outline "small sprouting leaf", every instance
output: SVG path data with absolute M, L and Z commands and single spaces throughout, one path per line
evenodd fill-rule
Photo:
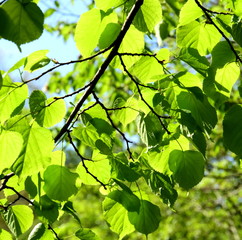
M 33 224 L 34 216 L 32 211 L 30 207 L 23 205 L 16 205 L 9 207 L 7 211 L 2 214 L 3 218 L 11 232 L 17 237 L 28 230 L 32 225 Z
M 63 166 L 53 165 L 51 165 L 45 170 L 44 175 L 44 189 L 47 195 L 52 199 L 53 199 L 61 201 L 66 201 L 72 195 L 76 194 L 77 190 L 75 183 L 78 176 L 78 174 L 74 173 L 73 174 L 70 170 Z
M 21 3 L 21 1 L 14 0 L 10 0 L 5 2 L 1 8 L 3 11 L 0 12 L 0 22 L 5 23 L 0 25 L 0 36 L 15 43 L 19 46 L 22 44 L 32 41 L 39 38 L 43 31 L 44 16 L 42 12 L 38 6 L 34 3 L 29 1 L 26 3 Z
M 184 151 L 178 150 L 174 150 L 170 153 L 169 158 L 169 165 L 170 169 L 173 173 L 174 179 L 178 182 L 181 187 L 187 190 L 193 187 L 199 183 L 203 177 L 204 175 L 204 168 L 205 162 L 203 156 L 200 152 L 191 150 Z

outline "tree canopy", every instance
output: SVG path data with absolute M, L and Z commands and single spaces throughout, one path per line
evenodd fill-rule
M 91 240 L 104 239 L 238 239 L 242 238 L 241 214 L 242 101 L 241 67 L 242 59 L 242 0 L 205 1 L 193 0 L 107 0 L 83 1 L 88 9 L 74 22 L 58 22 L 49 25 L 45 20 L 63 12 L 62 2 L 57 0 L 46 11 L 40 10 L 38 0 L 5 0 L 0 2 L 0 37 L 16 44 L 20 52 L 22 45 L 38 39 L 46 30 L 66 40 L 72 36 L 80 55 L 78 59 L 71 59 L 67 62 L 48 57 L 48 50 L 38 50 L 19 60 L 7 71 L 0 72 L 0 239 L 26 239 L 30 240 L 73 239 Z M 48 81 L 44 90 L 30 88 L 31 83 L 36 82 L 48 75 Z M 61 70 L 70 65 L 73 69 L 64 74 Z M 12 77 L 11 72 L 17 72 L 18 80 Z M 70 5 L 75 1 L 69 0 Z

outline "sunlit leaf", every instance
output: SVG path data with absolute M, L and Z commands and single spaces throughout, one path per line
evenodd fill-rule
M 0 136 L 0 172 L 6 168 L 10 168 L 19 155 L 21 151 L 23 144 L 23 139 L 20 133 L 11 131 L 3 131 Z
M 198 6 L 194 0 L 188 0 L 184 5 L 181 10 L 180 12 L 179 19 L 179 24 L 181 25 L 185 25 L 195 20 L 201 16 L 203 15 L 203 13 L 202 9 Z
M 66 113 L 66 108 L 65 103 L 63 99 L 59 99 L 51 98 L 47 100 L 44 94 L 44 93 L 39 90 L 34 90 L 36 91 L 33 91 L 30 97 L 29 103 L 32 117 L 37 121 L 40 126 L 49 127 L 50 127 L 56 124 L 61 121 L 64 117 Z
M 70 170 L 63 166 L 53 165 L 51 165 L 45 170 L 44 175 L 44 189 L 46 193 L 50 198 L 61 201 L 66 201 L 71 195 L 76 194 L 77 190 L 75 183 L 78 176 L 78 174 L 74 173 L 73 174 Z
M 196 21 L 194 21 L 190 23 L 182 26 L 179 26 L 177 30 L 177 43 L 179 47 L 193 48 L 198 50 L 199 54 L 202 56 L 207 55 L 213 48 L 218 42 L 221 38 L 221 35 L 213 25 L 204 23 L 200 23 Z
M 33 224 L 34 216 L 32 210 L 28 206 L 22 205 L 17 205 L 10 207 L 6 212 L 2 214 L 3 218 L 5 221 L 8 227 L 15 236 L 17 237 L 28 230 L 32 225 Z

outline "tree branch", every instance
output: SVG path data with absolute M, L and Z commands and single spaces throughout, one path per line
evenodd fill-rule
M 135 16 L 143 3 L 143 0 L 136 0 L 136 1 L 121 29 L 121 30 L 117 38 L 112 45 L 113 45 L 113 47 L 110 53 L 106 59 L 100 67 L 93 78 L 90 85 L 71 113 L 65 124 L 55 138 L 55 142 L 56 142 L 62 138 L 62 137 L 67 131 L 71 123 L 82 106 L 83 104 L 94 89 L 97 83 L 113 59 L 116 55 L 125 35 L 129 28 Z

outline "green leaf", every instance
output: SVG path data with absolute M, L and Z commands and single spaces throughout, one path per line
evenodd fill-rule
M 242 21 L 238 22 L 240 23 L 233 24 L 232 29 L 232 35 L 235 41 L 242 47 Z
M 56 124 L 61 121 L 64 117 L 66 113 L 66 109 L 65 102 L 63 99 L 59 99 L 51 98 L 47 100 L 46 99 L 46 95 L 45 97 L 44 93 L 39 90 L 36 90 L 32 92 L 32 93 L 29 100 L 30 109 L 32 117 L 35 119 L 40 126 L 49 127 L 50 127 Z
M 97 9 L 93 9 L 89 11 L 82 14 L 77 24 L 75 32 L 75 40 L 77 48 L 80 50 L 81 54 L 85 57 L 89 56 L 94 49 L 97 45 L 99 40 L 101 24 L 101 11 Z
M 240 156 L 242 156 L 242 150 L 241 146 L 242 142 L 242 106 L 240 105 L 234 105 L 226 114 L 223 121 L 223 136 L 225 145 L 227 146 L 229 150 L 235 153 Z
M 28 240 L 38 240 L 42 239 L 43 234 L 44 235 L 46 228 L 45 230 L 45 225 L 42 223 L 38 223 L 32 230 L 28 238 Z
M 236 61 L 236 58 L 229 45 L 227 42 L 228 41 L 221 41 L 214 47 L 211 53 L 212 55 L 212 63 L 211 67 L 216 68 L 223 68 L 226 64 L 231 63 Z
M 47 195 L 44 195 L 40 197 L 39 202 L 35 202 L 35 209 L 36 213 L 40 219 L 44 222 L 48 221 L 48 223 L 52 223 L 56 221 L 59 215 L 59 207 L 58 203 L 55 202 L 50 199 Z
M 5 230 L 4 229 L 0 229 L 0 239 L 8 240 L 12 240 L 13 239 L 11 234 Z
M 105 219 L 109 224 L 110 225 L 110 229 L 118 234 L 119 234 L 119 238 L 121 239 L 126 235 L 131 233 L 135 230 L 134 226 L 130 223 L 128 216 L 128 212 L 124 206 L 108 197 L 107 196 L 103 202 L 104 215 Z
M 191 114 L 202 131 L 206 130 L 207 132 L 211 132 L 211 131 L 215 126 L 217 122 L 217 118 L 215 109 L 211 106 L 207 99 L 205 95 L 201 95 L 201 98 L 198 94 L 197 96 L 190 92 L 186 92 L 182 91 L 177 97 L 177 101 L 180 108 L 186 112 Z
M 4 22 L 4 25 L 0 27 L 0 36 L 15 43 L 19 46 L 25 43 L 30 42 L 40 37 L 43 31 L 44 16 L 42 12 L 38 6 L 34 2 L 22 3 L 16 0 L 9 0 L 5 2 L 1 8 L 3 11 L 0 12 L 0 22 Z
M 19 155 L 21 151 L 23 144 L 23 139 L 20 133 L 11 131 L 3 131 L 0 136 L 0 172 L 1 172 L 6 168 L 10 168 Z
M 171 175 L 171 173 L 168 162 L 170 153 L 175 149 L 181 149 L 181 145 L 182 146 L 184 150 L 190 149 L 189 148 L 190 143 L 187 138 L 182 135 L 181 134 L 179 138 L 175 140 L 169 141 L 169 144 L 163 148 L 162 149 L 162 150 L 155 148 L 148 152 L 148 162 L 151 167 L 157 171 L 165 175 Z
M 145 116 L 142 112 L 137 119 L 138 126 L 138 132 L 144 144 L 148 147 L 159 145 L 161 143 L 162 137 L 164 133 L 164 130 L 161 125 L 157 118 L 151 114 Z
M 128 163 L 127 157 L 123 154 L 125 153 L 121 153 L 110 157 L 110 161 L 112 168 L 112 176 L 121 180 L 126 180 L 130 182 L 133 182 L 137 180 L 140 176 L 136 171 L 136 169 L 134 169 L 131 167 L 132 165 Z
M 181 9 L 179 17 L 179 25 L 185 25 L 195 20 L 201 16 L 203 15 L 203 13 L 202 9 L 198 6 L 194 0 L 188 0 L 183 6 Z
M 40 50 L 32 53 L 28 56 L 26 57 L 24 66 L 24 70 L 30 72 L 32 72 L 49 64 L 50 60 L 46 55 L 49 51 L 50 50 Z
M 64 201 L 68 200 L 69 197 L 77 193 L 77 189 L 75 185 L 78 174 L 70 172 L 70 170 L 63 166 L 53 165 L 51 165 L 45 170 L 44 175 L 44 187 L 43 187 L 48 197 L 55 200 Z
M 162 11 L 161 4 L 159 0 L 144 0 L 143 4 L 142 4 L 140 9 L 136 15 L 134 20 L 134 24 L 137 29 L 143 32 L 152 32 L 156 24 L 158 24 L 162 19 Z
M 130 222 L 131 223 L 134 225 L 136 230 L 146 235 L 147 235 L 155 231 L 158 227 L 161 220 L 160 210 L 159 207 L 146 200 L 140 200 L 140 208 L 138 212 L 129 212 L 128 215 Z
M 108 23 L 102 33 L 101 33 L 98 45 L 99 45 L 100 49 L 103 49 L 110 46 L 116 39 L 119 33 L 120 33 L 121 27 L 119 24 L 115 23 Z
M 127 211 L 131 212 L 136 211 L 134 212 L 138 212 L 140 207 L 140 202 L 139 198 L 135 195 L 130 193 L 131 192 L 116 190 L 108 194 L 107 197 L 121 204 Z
M 119 53 L 142 53 L 144 48 L 144 37 L 143 33 L 139 31 L 132 25 L 131 25 L 124 38 L 119 49 Z M 136 62 L 141 58 L 138 56 L 123 56 L 122 58 L 127 68 L 129 68 Z M 113 65 L 114 63 L 114 67 L 120 68 L 122 69 L 121 65 L 120 64 L 119 59 L 117 56 L 114 60 Z
M 209 63 L 206 57 L 202 57 L 197 50 L 198 49 L 190 48 L 183 47 L 181 50 L 179 55 L 180 59 L 188 64 L 197 71 L 204 76 L 207 74 L 207 70 L 209 67 Z
M 75 236 L 82 240 L 99 240 L 99 237 L 91 230 L 87 228 L 82 228 L 78 230 L 75 234 Z
M 26 179 L 24 185 L 25 183 L 25 189 L 29 194 L 31 198 L 34 198 L 37 194 L 38 192 L 37 187 L 29 175 Z
M 146 178 L 146 180 L 149 185 L 154 193 L 155 193 L 162 199 L 164 203 L 171 207 L 173 207 L 174 204 L 177 199 L 178 195 L 176 190 L 173 187 L 174 184 L 172 184 L 170 178 L 167 176 L 158 172 L 152 171 L 147 175 L 145 176 Z
M 187 190 L 193 187 L 199 183 L 203 177 L 204 175 L 204 168 L 205 162 L 203 157 L 201 153 L 196 151 L 189 150 L 185 151 L 178 150 L 174 150 L 170 153 L 169 158 L 169 166 L 171 170 L 173 173 L 174 179 L 178 182 L 181 187 Z
M 117 111 L 116 112 L 116 116 L 119 121 L 123 126 L 127 126 L 127 125 L 135 120 L 139 113 L 138 109 L 139 109 L 138 105 L 138 101 L 133 96 L 129 98 L 128 98 L 126 102 L 115 106 L 116 107 L 126 107 Z
M 144 56 L 132 66 L 131 71 L 132 75 L 136 76 L 142 83 L 146 83 L 153 82 L 160 79 L 160 75 L 164 74 L 163 68 L 161 64 L 154 58 L 152 57 Z
M 210 52 L 211 52 L 214 46 L 218 43 L 221 38 L 220 34 L 214 26 L 210 24 L 200 23 L 196 21 L 194 21 L 190 23 L 183 26 L 179 26 L 177 30 L 177 43 L 179 47 L 193 48 L 198 50 L 199 54 L 202 56 L 206 55 Z
M 23 107 L 24 102 L 25 100 L 28 96 L 28 89 L 27 85 L 24 85 L 20 87 L 20 83 L 13 83 L 6 79 L 8 78 L 4 78 L 2 87 L 0 90 L 0 110 L 1 108 L 0 115 L 0 122 L 4 122 L 6 120 L 11 116 L 13 116 L 20 111 Z
M 100 0 L 95 0 L 96 6 L 101 9 L 105 11 L 109 9 L 110 8 L 115 8 L 120 5 L 121 5 L 127 1 L 125 0 L 104 0 L 106 1 Z
M 9 130 L 18 132 L 22 134 L 24 142 L 22 150 L 18 158 L 13 165 L 13 170 L 17 175 L 21 175 L 22 177 L 26 176 L 30 176 L 34 174 L 39 172 L 49 165 L 52 151 L 54 147 L 54 143 L 53 141 L 51 132 L 47 129 L 40 127 L 37 123 L 33 122 L 31 126 L 27 123 L 25 119 L 15 117 L 8 122 L 8 126 Z
M 79 127 L 74 129 L 73 134 L 76 137 L 80 140 L 82 141 L 82 143 L 86 145 L 91 147 L 95 147 L 95 142 L 99 139 L 99 135 L 96 130 L 96 129 L 89 125 L 90 126 L 84 127 Z
M 8 208 L 8 210 L 2 214 L 3 218 L 11 232 L 17 237 L 28 230 L 32 225 L 33 224 L 34 216 L 32 210 L 28 206 L 22 205 L 16 205 Z
M 90 172 L 95 176 L 96 176 L 98 180 L 105 184 L 110 180 L 111 174 L 111 167 L 108 160 L 106 155 L 98 154 L 95 151 L 91 159 L 94 161 L 85 161 L 85 164 L 89 171 Z M 83 166 L 80 162 L 76 170 L 79 175 L 81 180 L 84 184 L 93 185 L 97 185 L 99 184 L 91 175 L 87 173 L 85 168 Z M 101 172 L 100 170 L 101 168 Z

